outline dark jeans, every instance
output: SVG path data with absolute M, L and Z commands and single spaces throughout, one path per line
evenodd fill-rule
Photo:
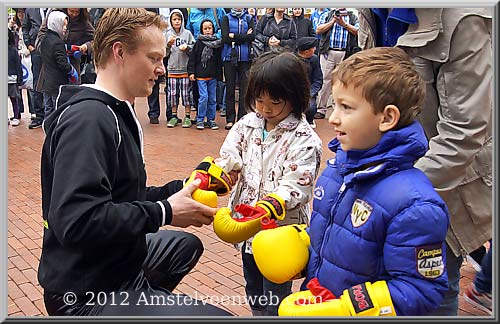
M 317 110 L 317 106 L 316 97 L 312 97 L 309 101 L 309 108 L 305 111 L 306 119 L 308 122 L 308 123 L 312 124 L 314 120 L 314 115 L 316 114 Z
M 217 81 L 216 92 L 216 105 L 217 109 L 222 109 L 222 110 L 226 109 L 226 103 L 225 99 L 226 95 L 226 86 L 225 82 L 221 81 Z
M 448 284 L 449 288 L 444 297 L 442 301 L 440 306 L 429 314 L 426 316 L 458 316 L 458 297 L 460 289 L 459 283 L 460 277 L 460 270 L 462 265 L 463 259 L 462 255 L 456 256 L 454 254 L 446 243 L 446 269 L 448 277 Z
M 490 240 L 490 247 L 488 251 L 483 258 L 481 265 L 481 271 L 477 273 L 477 274 L 474 280 L 474 284 L 477 291 L 481 293 L 492 293 L 492 240 Z
M 160 83 L 161 81 L 159 77 L 155 82 L 155 84 L 153 87 L 151 95 L 147 98 L 149 110 L 148 111 L 148 118 L 157 117 L 157 119 L 160 115 L 160 108 L 159 93 Z
M 224 71 L 226 82 L 226 122 L 235 122 L 243 117 L 246 113 L 244 102 L 245 93 L 247 85 L 248 72 L 251 66 L 251 62 L 238 62 L 238 66 L 234 66 L 229 62 L 224 62 Z M 239 92 L 238 111 L 236 114 L 235 105 L 235 94 L 236 80 L 238 80 L 239 86 Z
M 46 118 L 55 110 L 56 106 L 56 104 L 57 96 L 51 96 L 51 95 L 47 93 L 43 93 L 44 111 L 44 118 Z
M 41 121 L 43 120 L 45 115 L 44 112 L 43 94 L 35 90 L 30 90 L 32 98 L 33 105 L 33 109 L 37 119 Z M 33 79 L 33 85 L 34 89 L 36 89 L 42 65 L 42 60 L 40 55 L 38 51 L 33 51 L 31 54 L 32 65 Z
M 276 284 L 266 279 L 260 272 L 255 262 L 255 260 L 252 254 L 245 253 L 245 245 L 242 246 L 242 252 L 243 271 L 246 282 L 245 290 L 248 300 L 252 312 L 256 311 L 265 316 L 278 316 L 278 307 L 282 300 L 287 296 L 291 294 L 292 281 L 289 281 L 282 284 Z
M 136 276 L 123 283 L 119 289 L 111 292 L 92 292 L 86 296 L 75 296 L 76 302 L 68 305 L 68 298 L 63 295 L 44 292 L 44 300 L 48 314 L 54 316 L 229 316 L 227 312 L 214 306 L 184 295 L 173 294 L 172 292 L 182 279 L 197 263 L 203 252 L 202 242 L 195 236 L 189 233 L 169 230 L 160 230 L 159 232 L 147 235 L 147 241 L 148 255 L 144 261 L 142 270 L 138 272 Z

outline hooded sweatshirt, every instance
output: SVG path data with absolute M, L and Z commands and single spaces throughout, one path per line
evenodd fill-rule
M 190 31 L 184 28 L 184 17 L 182 13 L 179 9 L 174 9 L 170 14 L 170 26 L 172 26 L 172 18 L 173 14 L 176 13 L 180 14 L 182 21 L 179 32 L 176 32 L 173 27 L 171 27 L 167 30 L 166 37 L 167 43 L 171 36 L 173 35 L 177 37 L 172 46 L 167 46 L 168 68 L 168 76 L 171 77 L 177 75 L 187 75 L 187 68 L 189 57 L 189 53 L 192 49 L 194 45 L 195 41 L 194 37 Z M 184 51 L 180 50 L 179 46 L 185 44 L 188 46 L 188 50 Z
M 182 187 L 182 181 L 174 180 L 161 187 L 146 187 L 146 173 L 144 165 L 142 131 L 140 124 L 130 103 L 118 99 L 97 86 L 62 86 L 56 102 L 56 110 L 44 121 L 43 128 L 46 135 L 42 150 L 41 167 L 42 202 L 43 218 L 45 222 L 42 251 L 38 272 L 38 279 L 45 291 L 56 294 L 72 291 L 79 297 L 89 292 L 108 292 L 119 288 L 125 281 L 138 275 L 147 254 L 146 234 L 157 232 L 160 227 L 171 222 L 172 211 L 167 198 Z

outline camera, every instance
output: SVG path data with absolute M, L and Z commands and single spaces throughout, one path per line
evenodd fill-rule
M 341 13 L 340 14 L 340 10 L 336 9 L 334 12 L 334 16 L 339 17 L 340 17 Z

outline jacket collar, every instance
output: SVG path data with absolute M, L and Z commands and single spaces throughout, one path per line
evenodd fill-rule
M 377 172 L 384 170 L 391 169 L 395 170 L 413 165 L 416 160 L 425 154 L 428 148 L 428 142 L 423 129 L 420 123 L 416 121 L 411 124 L 398 130 L 394 130 L 384 133 L 379 143 L 370 149 L 364 150 L 351 150 L 346 152 L 342 150 L 339 142 L 335 137 L 328 145 L 329 149 L 336 153 L 335 164 L 343 176 L 362 170 L 365 172 L 370 170 L 378 165 L 383 165 L 382 169 L 376 168 Z

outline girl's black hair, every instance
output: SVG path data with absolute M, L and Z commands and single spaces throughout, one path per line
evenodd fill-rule
M 255 99 L 266 93 L 274 100 L 284 100 L 288 102 L 292 105 L 292 114 L 300 120 L 302 115 L 309 106 L 310 92 L 310 85 L 307 74 L 307 68 L 302 60 L 292 53 L 288 51 L 273 51 L 262 53 L 252 65 L 249 73 L 248 84 L 245 96 L 245 106 L 247 111 L 255 111 Z
M 211 19 L 205 18 L 207 19 L 202 20 L 200 24 L 200 33 L 198 34 L 203 35 L 203 24 L 206 22 L 210 22 L 212 26 L 213 31 L 214 35 L 216 32 L 214 24 Z

